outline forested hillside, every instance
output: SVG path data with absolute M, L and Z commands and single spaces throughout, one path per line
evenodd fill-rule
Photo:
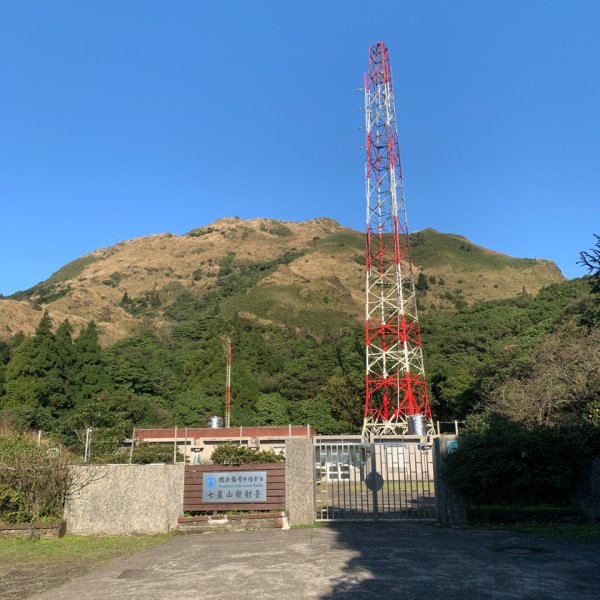
M 223 414 L 225 369 L 224 338 L 230 336 L 233 344 L 232 425 L 311 424 L 321 433 L 359 432 L 362 422 L 364 374 L 362 235 L 325 218 L 294 224 L 262 219 L 249 222 L 226 219 L 185 236 L 151 236 L 99 251 L 66 266 L 44 283 L 0 301 L 0 315 L 6 325 L 0 345 L 0 418 L 13 427 L 45 430 L 76 448 L 86 428 L 93 428 L 95 440 L 120 441 L 135 426 L 203 426 L 210 415 Z M 425 230 L 411 235 L 428 381 L 435 420 L 461 419 L 474 410 L 489 408 L 524 422 L 554 425 L 599 418 L 600 343 L 598 329 L 597 276 L 566 282 L 552 262 L 512 258 L 478 247 L 461 237 Z M 36 329 L 27 330 L 34 316 Z
M 281 327 L 224 311 L 231 290 L 226 267 L 220 284 L 202 300 L 184 293 L 165 311 L 171 325 L 161 328 L 152 327 L 103 348 L 99 345 L 97 327 L 93 322 L 76 331 L 65 320 L 54 331 L 49 315 L 43 315 L 33 336 L 17 335 L 0 345 L 0 409 L 4 418 L 19 426 L 53 431 L 75 447 L 87 426 L 114 440 L 128 433 L 132 426 L 204 426 L 207 416 L 224 413 L 224 334 L 230 335 L 233 342 L 232 425 L 265 425 L 291 422 L 313 424 L 320 433 L 359 432 L 362 420 L 364 353 L 362 327 L 341 325 L 318 337 L 296 327 Z M 450 312 L 430 312 L 421 318 L 433 412 L 437 420 L 462 418 L 476 407 L 493 407 L 519 419 L 549 424 L 597 418 L 600 396 L 600 337 L 588 278 L 548 286 L 534 296 L 524 292 L 511 299 L 482 302 Z M 239 273 L 235 277 L 254 277 L 253 273 Z

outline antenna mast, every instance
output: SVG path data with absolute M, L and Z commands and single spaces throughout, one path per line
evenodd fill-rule
M 227 336 L 226 343 L 226 399 L 225 422 L 225 427 L 230 428 L 231 397 L 231 368 L 232 356 L 231 339 Z
M 392 83 L 392 78 L 388 51 L 382 41 L 369 47 L 369 70 L 364 79 L 366 139 L 366 331 L 366 395 L 362 436 L 403 434 L 407 432 L 409 416 L 422 415 L 431 423 L 431 416 L 425 375 L 408 230 Z

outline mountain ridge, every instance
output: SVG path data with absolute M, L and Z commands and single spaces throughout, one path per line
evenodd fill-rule
M 98 324 L 103 344 L 109 344 L 149 327 L 165 327 L 170 320 L 169 310 L 183 293 L 206 302 L 218 293 L 220 310 L 229 315 L 239 314 L 243 318 L 314 333 L 333 322 L 340 326 L 362 320 L 364 308 L 364 233 L 350 229 L 327 217 L 295 222 L 264 218 L 245 220 L 238 217 L 225 217 L 181 235 L 166 233 L 143 236 L 95 250 L 66 264 L 45 280 L 26 290 L 2 299 L 0 306 L 0 338 L 7 338 L 19 331 L 29 334 L 34 330 L 44 310 L 48 310 L 54 324 L 68 318 L 77 328 L 92 319 Z M 423 310 L 449 310 L 483 300 L 509 298 L 523 291 L 533 294 L 544 286 L 566 280 L 554 262 L 542 259 L 519 259 L 476 245 L 461 235 L 440 233 L 430 227 L 410 234 L 416 277 L 422 273 L 419 300 Z

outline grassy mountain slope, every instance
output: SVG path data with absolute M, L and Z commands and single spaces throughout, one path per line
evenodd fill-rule
M 303 222 L 284 222 L 268 219 L 243 220 L 238 218 L 226 218 L 180 236 L 165 234 L 142 237 L 97 250 L 64 266 L 45 281 L 0 302 L 0 338 L 7 338 L 20 330 L 31 334 L 45 309 L 56 324 L 68 317 L 77 327 L 92 319 L 98 324 L 103 344 L 109 344 L 147 328 L 169 329 L 177 319 L 175 314 L 191 301 L 203 303 L 230 317 L 234 315 L 262 324 L 318 334 L 331 328 L 355 323 L 362 318 L 364 291 L 364 234 L 344 227 L 331 219 L 321 218 Z M 463 237 L 427 229 L 410 235 L 416 272 L 427 274 L 427 289 L 420 294 L 420 301 L 426 311 L 452 310 L 485 299 L 500 299 L 513 297 L 524 289 L 531 294 L 564 278 L 555 264 L 546 260 L 512 258 L 475 245 Z

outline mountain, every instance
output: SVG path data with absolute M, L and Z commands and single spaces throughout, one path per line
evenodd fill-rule
M 0 338 L 9 338 L 17 332 L 32 333 L 44 310 L 48 311 L 55 325 L 67 318 L 78 328 L 92 319 L 97 323 L 103 344 L 107 345 L 148 328 L 168 330 L 190 302 L 202 303 L 228 317 L 234 316 L 260 324 L 307 332 L 317 336 L 332 328 L 362 321 L 364 308 L 364 233 L 347 228 L 327 217 L 301 222 L 286 222 L 269 219 L 244 220 L 234 217 L 224 218 L 180 236 L 167 233 L 142 237 L 97 250 L 67 264 L 42 283 L 0 301 Z M 424 312 L 451 311 L 484 300 L 511 298 L 524 291 L 533 294 L 549 284 L 566 281 L 557 266 L 548 260 L 513 258 L 476 245 L 461 236 L 426 229 L 410 235 L 416 275 L 421 274 L 419 300 Z

